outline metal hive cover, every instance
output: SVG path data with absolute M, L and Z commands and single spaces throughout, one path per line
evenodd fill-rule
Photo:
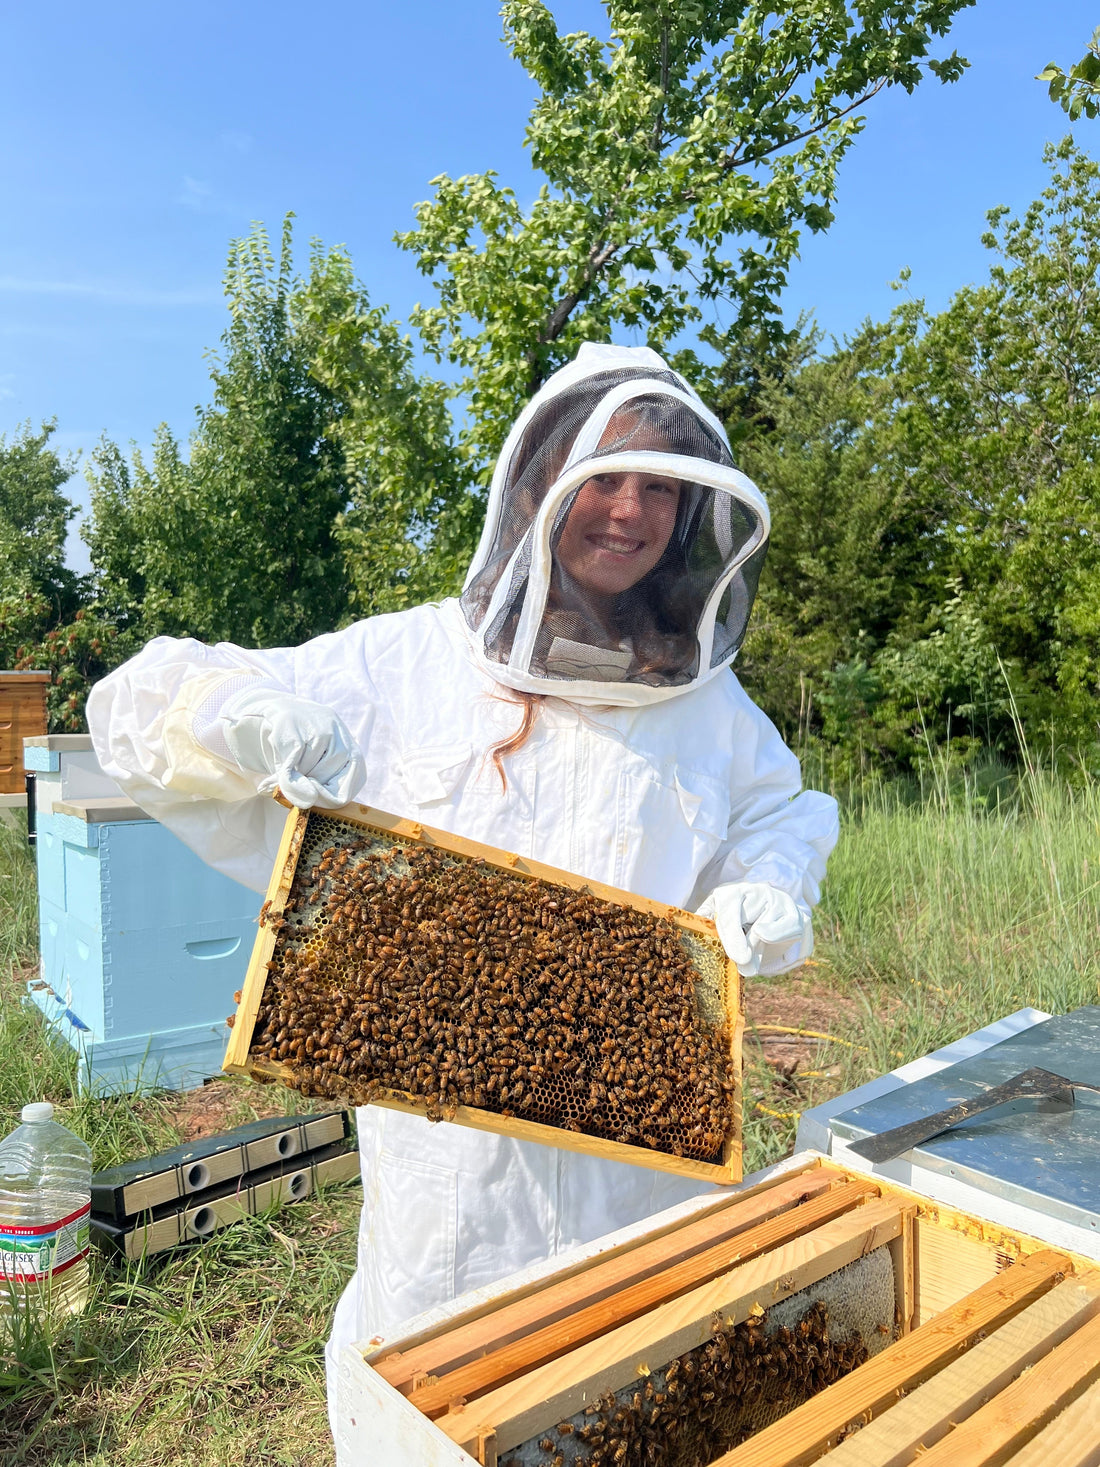
M 956 1177 L 983 1191 L 1003 1197 L 1079 1226 L 1100 1231 L 1100 1095 L 1078 1090 L 1072 1105 L 1062 1100 L 1017 1100 L 977 1115 L 904 1154 L 923 1167 Z M 1100 1007 L 1090 1006 L 1041 1022 L 969 1058 L 831 1118 L 831 1132 L 841 1141 L 853 1141 L 885 1132 L 959 1104 L 1036 1066 L 1082 1084 L 1100 1085 Z

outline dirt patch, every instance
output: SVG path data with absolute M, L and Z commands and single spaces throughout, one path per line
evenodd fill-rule
M 856 999 L 837 992 L 829 985 L 827 968 L 811 959 L 793 973 L 776 978 L 746 979 L 744 999 L 746 1022 L 744 1048 L 784 1077 L 791 1078 L 800 1070 L 813 1070 L 826 1074 L 837 1066 L 822 1065 L 822 1056 L 829 1048 L 828 1035 L 850 1043 L 858 1026 L 861 1009 Z
M 257 1085 L 244 1081 L 212 1079 L 196 1090 L 163 1096 L 165 1116 L 180 1133 L 181 1140 L 186 1142 L 220 1134 L 253 1120 L 285 1115 L 292 1106 L 293 1099 L 281 1087 Z

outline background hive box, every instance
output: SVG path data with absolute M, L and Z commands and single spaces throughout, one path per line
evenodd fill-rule
M 1096 1467 L 1100 1439 L 1100 1269 L 1087 1259 L 949 1208 L 870 1176 L 804 1154 L 783 1170 L 734 1195 L 704 1197 L 563 1261 L 552 1261 L 440 1310 L 433 1323 L 412 1324 L 389 1341 L 344 1350 L 339 1379 L 337 1458 L 341 1467 L 481 1464 L 485 1467 L 642 1467 L 799 1467 L 822 1459 L 834 1467 L 894 1467 L 917 1460 L 924 1466 Z
M 25 787 L 25 769 L 23 757 L 23 741 L 27 738 L 46 735 L 47 727 L 47 697 L 51 675 L 43 670 L 26 672 L 0 671 L 0 795 L 23 795 Z
M 225 1016 L 243 979 L 255 931 L 256 893 L 214 870 L 166 828 L 130 800 L 100 766 L 88 735 L 48 735 L 26 741 L 25 763 L 35 774 L 38 833 L 36 847 L 40 964 L 27 993 L 61 1037 L 81 1055 L 77 1075 L 82 1088 L 102 1095 L 154 1088 L 188 1089 L 219 1072 L 227 1037 Z
M 279 1081 L 337 1100 L 375 1103 L 503 1134 L 718 1182 L 740 1179 L 741 987 L 735 966 L 727 960 L 712 923 L 688 913 L 356 804 L 334 812 L 290 812 L 223 1068 Z M 385 1077 L 332 1073 L 345 1054 L 321 1075 L 322 1090 L 311 1089 L 315 1050 L 272 1059 L 272 1042 L 263 1040 L 265 1017 L 280 998 L 279 982 L 326 942 L 325 927 L 343 922 L 339 883 L 350 879 L 372 894 L 392 878 L 405 882 L 428 869 L 432 915 L 392 941 L 367 931 L 363 961 L 403 968 L 426 926 L 444 933 L 484 888 L 505 905 L 538 903 L 539 932 L 535 946 L 548 965 L 564 963 L 565 934 L 583 929 L 588 966 L 627 1013 L 638 1013 L 670 972 L 682 972 L 691 1033 L 676 1032 L 675 1041 L 715 1056 L 724 1074 L 719 1129 L 702 1156 L 703 1126 L 690 1134 L 677 1106 L 689 1108 L 697 1092 L 690 1066 L 676 1073 L 677 1092 L 651 1101 L 640 1123 L 670 1131 L 665 1146 L 586 1133 L 580 1126 L 606 1125 L 601 1116 L 589 1121 L 596 1091 L 587 1069 L 598 1062 L 622 1080 L 623 1090 L 598 1103 L 607 1115 L 616 1099 L 625 1107 L 651 1081 L 630 1068 L 613 1030 L 597 1049 L 597 1036 L 574 1021 L 551 978 L 544 987 L 560 1004 L 579 1059 L 571 1065 L 561 1051 L 551 1057 L 552 1076 L 539 1063 L 526 1101 L 495 1104 L 488 1094 L 476 1104 L 441 1104 L 443 1097 L 385 1086 Z M 490 970 L 489 940 L 466 936 L 459 932 L 475 987 Z M 495 998 L 481 1014 L 493 1045 L 507 1056 L 515 1029 L 494 1031 Z M 497 982 L 520 990 L 519 970 L 502 961 L 493 972 L 509 969 Z M 542 1098 L 553 1085 L 552 1102 L 567 1119 L 549 1123 Z M 631 990 L 619 979 L 633 961 L 636 974 L 651 973 Z M 462 1017 L 443 1008 L 439 1033 L 459 1026 Z M 414 979 L 417 995 L 428 992 L 437 973 Z M 571 958 L 579 984 L 588 981 L 576 947 Z M 334 869 L 321 858 L 335 850 L 346 863 Z M 629 1043 L 648 1043 L 632 1018 Z M 645 946 L 651 938 L 667 956 L 658 962 Z M 523 981 L 538 986 L 540 959 Z M 612 938 L 636 929 L 639 934 L 616 945 Z M 437 992 L 431 1003 L 445 1006 L 449 995 Z M 493 999 L 487 975 L 480 997 Z M 591 955 L 609 953 L 606 964 Z M 338 1052 L 331 1039 L 326 1055 Z

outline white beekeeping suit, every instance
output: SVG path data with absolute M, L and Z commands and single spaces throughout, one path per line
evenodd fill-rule
M 270 875 L 284 815 L 268 792 L 277 785 L 300 804 L 357 800 L 683 908 L 707 907 L 743 972 L 783 972 L 811 949 L 810 914 L 838 828 L 834 801 L 801 788 L 798 762 L 728 669 L 745 631 L 770 528 L 764 496 L 734 468 L 723 429 L 685 384 L 648 349 L 587 347 L 531 401 L 505 444 L 494 476 L 485 529 L 461 598 L 364 621 L 295 649 L 254 651 L 159 638 L 92 690 L 88 719 L 103 766 L 135 799 L 220 870 L 263 891 Z M 414 1313 L 695 1194 L 704 1186 L 653 1171 L 366 1107 L 358 1115 L 364 1194 L 357 1273 L 341 1301 L 330 1347 L 385 1334 Z M 527 738 L 502 759 L 491 752 L 516 734 L 521 713 L 534 715 Z

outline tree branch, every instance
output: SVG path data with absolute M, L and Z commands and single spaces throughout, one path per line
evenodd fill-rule
M 577 288 L 563 296 L 555 307 L 539 337 L 539 344 L 546 344 L 556 339 L 567 322 L 570 315 L 592 282 L 595 276 L 614 255 L 618 247 L 609 243 L 593 246 L 583 271 L 581 281 Z
M 669 78 L 669 37 L 667 23 L 662 26 L 661 39 L 660 84 L 661 99 L 654 122 L 651 144 L 654 153 L 659 154 L 661 150 L 665 107 Z
M 874 97 L 886 84 L 886 79 L 882 79 L 873 87 L 856 99 L 847 107 L 824 120 L 777 142 L 773 145 L 749 156 L 740 156 L 735 152 L 726 153 L 719 165 L 725 174 L 737 166 L 753 166 L 777 152 L 821 131 L 832 123 L 847 115 Z M 687 204 L 695 202 L 699 196 L 694 189 L 687 189 L 679 197 L 680 203 Z
M 544 346 L 557 339 L 598 273 L 618 251 L 619 247 L 600 239 L 592 246 L 578 285 L 563 295 L 554 307 L 538 336 L 537 346 Z M 741 164 L 751 166 L 778 151 L 817 133 L 869 101 L 886 85 L 887 79 L 883 78 L 849 105 L 831 116 L 751 156 L 741 157 L 733 150 L 723 158 L 720 165 L 724 173 Z M 541 386 L 542 378 L 536 347 L 526 354 L 530 369 L 528 389 L 531 396 Z M 662 33 L 662 93 L 667 89 L 668 71 L 668 37 L 666 28 Z M 664 108 L 663 100 L 654 127 L 653 146 L 659 152 Z M 679 195 L 679 202 L 686 205 L 696 201 L 697 193 L 690 188 Z
M 739 157 L 736 152 L 729 152 L 721 161 L 720 166 L 725 173 L 735 167 L 745 165 L 751 166 L 770 156 L 774 153 L 821 131 L 826 127 L 846 116 L 870 100 L 887 85 L 888 78 L 881 78 L 877 83 L 846 107 L 836 112 L 832 116 L 774 144 L 751 156 Z
M 609 242 L 598 241 L 592 246 L 577 286 L 562 296 L 549 316 L 537 339 L 537 346 L 546 345 L 555 340 L 564 328 L 571 314 L 586 293 L 596 275 L 616 253 L 619 247 Z M 537 349 L 532 349 L 526 356 L 531 369 L 528 381 L 529 394 L 533 395 L 542 384 L 542 374 L 539 366 Z

